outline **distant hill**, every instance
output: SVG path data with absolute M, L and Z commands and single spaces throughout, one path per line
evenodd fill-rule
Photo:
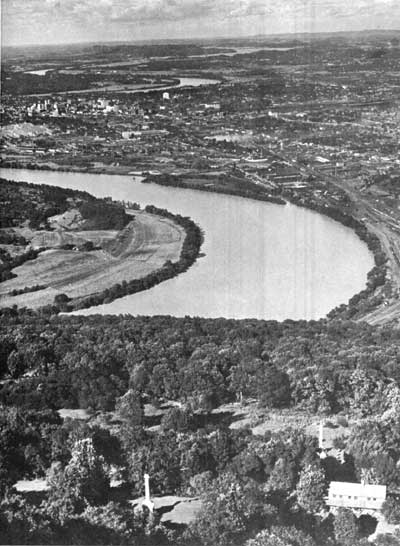
M 165 46 L 172 48 L 167 54 L 201 54 L 202 47 L 211 45 L 220 46 L 227 43 L 232 44 L 239 44 L 252 43 L 261 41 L 265 43 L 290 42 L 297 41 L 301 43 L 317 40 L 335 39 L 358 40 L 365 38 L 371 39 L 397 39 L 400 35 L 400 29 L 365 29 L 363 30 L 307 33 L 293 33 L 261 34 L 237 37 L 231 36 L 220 36 L 213 38 L 170 39 L 102 42 L 91 42 L 64 44 L 9 46 L 3 46 L 2 52 L 3 56 L 3 61 L 20 57 L 34 59 L 42 59 L 51 56 L 55 59 L 65 57 L 66 52 L 73 57 L 78 57 L 82 55 L 92 55 L 118 52 L 150 56 L 165 55 Z

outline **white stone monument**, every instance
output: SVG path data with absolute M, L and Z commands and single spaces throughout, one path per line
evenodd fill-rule
M 154 509 L 154 504 L 151 500 L 150 493 L 150 486 L 149 481 L 150 477 L 146 472 L 144 475 L 145 494 L 145 498 L 142 502 L 142 506 L 146 506 L 151 514 L 153 513 Z

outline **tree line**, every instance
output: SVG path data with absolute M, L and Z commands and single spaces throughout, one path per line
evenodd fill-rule
M 203 235 L 201 229 L 189 217 L 185 217 L 171 213 L 165 209 L 161 209 L 151 205 L 145 207 L 146 212 L 171 219 L 179 225 L 183 227 L 185 231 L 185 237 L 178 261 L 174 262 L 167 260 L 162 267 L 140 278 L 131 280 L 125 280 L 120 283 L 115 284 L 101 292 L 90 295 L 85 297 L 73 299 L 67 298 L 63 301 L 55 300 L 53 305 L 47 307 L 47 311 L 56 312 L 60 310 L 64 312 L 87 308 L 109 303 L 116 299 L 148 289 L 187 270 L 197 259 L 203 239 Z
M 194 410 L 209 410 L 223 403 L 243 398 L 257 398 L 262 405 L 273 407 L 294 407 L 328 415 L 343 412 L 359 416 L 374 415 L 384 412 L 399 389 L 400 339 L 397 329 L 386 326 L 375 328 L 366 324 L 337 320 L 286 322 L 264 321 L 160 317 L 52 317 L 49 308 L 38 312 L 8 309 L 2 311 L 0 370 L 5 381 L 1 386 L 0 399 L 7 404 L 20 404 L 35 408 L 68 406 L 104 410 L 113 409 L 116 399 L 130 386 L 154 400 L 171 400 L 182 401 Z

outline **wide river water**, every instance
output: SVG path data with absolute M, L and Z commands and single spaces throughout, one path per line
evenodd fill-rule
M 146 87 L 136 84 L 120 84 L 106 85 L 102 87 L 95 87 L 84 89 L 57 92 L 56 95 L 71 95 L 82 94 L 91 92 L 102 93 L 113 91 L 124 94 L 128 94 L 149 93 L 155 91 L 163 92 L 164 91 L 177 89 L 183 87 L 197 87 L 205 85 L 211 85 L 219 83 L 220 80 L 191 77 L 179 77 L 179 83 L 177 84 L 162 86 L 152 86 Z M 34 97 L 49 96 L 49 93 L 34 93 L 27 96 Z M 38 70 L 30 73 L 35 73 L 43 76 L 49 70 Z
M 119 299 L 109 304 L 85 310 L 79 314 L 111 314 L 158 315 L 272 319 L 318 319 L 339 304 L 346 303 L 351 296 L 365 287 L 367 273 L 374 265 L 372 255 L 353 231 L 322 215 L 290 204 L 284 206 L 219 194 L 147 184 L 126 176 L 5 169 L 0 169 L 0 175 L 5 178 L 85 190 L 99 197 L 111 196 L 115 199 L 135 201 L 144 205 L 152 204 L 192 218 L 204 230 L 205 238 L 201 251 L 205 254 L 188 271 L 149 290 Z

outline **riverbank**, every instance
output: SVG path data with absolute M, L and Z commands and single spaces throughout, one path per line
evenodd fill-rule
M 217 192 L 196 192 L 198 197 L 188 189 L 158 187 L 154 184 L 140 184 L 138 179 L 130 181 L 125 177 L 117 177 L 114 184 L 107 176 L 73 173 L 39 173 L 19 172 L 16 176 L 10 171 L 4 176 L 52 185 L 56 184 L 85 190 L 104 197 L 111 194 L 120 201 L 137 199 L 142 203 L 154 203 L 158 206 L 189 215 L 204 227 L 208 235 L 205 247 L 206 258 L 187 275 L 135 297 L 125 299 L 109 306 L 91 309 L 89 313 L 171 314 L 175 316 L 193 316 L 241 318 L 247 317 L 260 318 L 306 320 L 324 317 L 332 309 L 345 302 L 365 285 L 367 273 L 373 266 L 371 255 L 352 232 L 323 219 L 327 214 L 314 214 L 306 211 L 307 207 L 274 207 L 256 200 L 217 196 Z M 349 257 L 357 257 L 354 266 L 349 267 Z
M 61 231 L 36 231 L 30 245 L 41 244 L 42 252 L 36 259 L 27 261 L 13 270 L 13 278 L 0 284 L 0 307 L 10 307 L 14 305 L 37 308 L 56 303 L 63 308 L 69 307 L 76 309 L 95 294 L 103 294 L 110 302 L 113 297 L 118 297 L 117 284 L 125 283 L 130 280 L 139 280 L 161 269 L 168 261 L 174 263 L 179 259 L 186 235 L 184 228 L 172 219 L 161 215 L 135 210 L 131 222 L 120 231 Z M 40 289 L 27 289 L 39 285 Z
M 0 166 L 4 168 L 17 169 L 25 169 L 39 171 L 48 171 L 93 174 L 98 174 L 134 176 L 141 176 L 143 183 L 154 183 L 163 186 L 197 190 L 199 191 L 243 197 L 250 199 L 282 205 L 286 204 L 287 200 L 280 197 L 264 193 L 265 189 L 254 185 L 254 189 L 230 189 L 219 184 L 207 185 L 186 184 L 183 179 L 167 175 L 154 175 L 148 174 L 142 175 L 132 174 L 136 172 L 132 166 L 110 166 L 108 165 L 86 168 L 70 165 L 59 165 L 55 163 L 45 164 L 26 163 L 6 160 Z
M 175 261 L 168 260 L 159 268 L 142 277 L 131 280 L 123 280 L 122 282 L 114 284 L 102 291 L 83 298 L 78 298 L 60 305 L 53 306 L 54 311 L 70 312 L 110 303 L 119 298 L 137 293 L 151 288 L 188 270 L 195 262 L 200 254 L 200 250 L 203 240 L 203 234 L 200 228 L 190 218 L 172 214 L 168 211 L 150 205 L 145 208 L 146 213 L 161 216 L 183 228 L 185 232 L 185 237 L 181 249 L 179 259 Z
M 310 199 L 299 198 L 287 192 L 282 192 L 280 196 L 273 196 L 254 193 L 250 191 L 231 191 L 225 188 L 201 185 L 195 186 L 187 184 L 183 179 L 166 175 L 162 176 L 148 175 L 144 181 L 164 186 L 192 189 L 201 191 L 231 195 L 284 205 L 289 202 L 295 205 L 309 209 L 328 217 L 353 230 L 356 234 L 367 246 L 374 258 L 375 265 L 367 274 L 366 288 L 353 295 L 348 302 L 332 309 L 327 316 L 331 319 L 335 318 L 363 320 L 367 313 L 376 313 L 377 309 L 385 304 L 384 287 L 386 292 L 391 291 L 390 282 L 387 277 L 387 264 L 388 258 L 379 237 L 369 229 L 364 222 L 357 218 L 344 212 L 337 207 Z
M 11 199 L 11 183 L 16 188 L 13 202 L 9 206 L 14 213 L 1 224 L 6 227 L 11 222 L 14 227 L 0 233 L 12 240 L 12 236 L 21 238 L 29 251 L 23 251 L 12 245 L 3 245 L 1 250 L 8 256 L 7 251 L 17 253 L 10 263 L 11 270 L 9 275 L 4 275 L 0 284 L 0 307 L 28 307 L 32 309 L 47 307 L 55 311 L 72 311 L 110 302 L 120 297 L 147 289 L 188 269 L 198 257 L 203 237 L 200 229 L 190 219 L 150 205 L 143 210 L 136 204 L 123 203 L 128 223 L 121 229 L 101 229 L 100 221 L 90 229 L 84 229 L 83 220 L 74 225 L 71 219 L 80 216 L 74 208 L 60 215 L 48 217 L 49 226 L 30 226 L 28 221 L 22 226 L 15 224 L 19 209 L 16 199 L 22 200 L 23 191 L 31 190 L 29 185 L 3 180 L 5 195 Z M 51 208 L 53 202 L 42 199 L 41 206 Z M 81 193 L 69 190 L 70 198 Z M 21 216 L 27 214 L 26 209 L 21 209 Z M 59 188 L 59 195 L 63 196 L 64 189 Z M 105 201 L 109 209 L 112 205 L 110 201 Z M 30 217 L 34 217 L 34 213 L 30 211 Z M 50 227 L 57 220 L 57 225 Z M 35 199 L 39 200 L 39 192 Z
M 265 194 L 265 189 L 254 184 L 253 183 L 254 189 L 236 188 L 230 188 L 223 185 L 218 181 L 210 183 L 196 184 L 185 182 L 185 176 L 180 177 L 168 175 L 150 175 L 152 174 L 146 176 L 143 182 L 146 183 L 154 183 L 162 186 L 166 186 L 180 188 L 196 190 L 206 192 L 237 196 L 280 205 L 285 205 L 286 201 L 283 198 L 269 194 Z
M 353 230 L 356 234 L 367 246 L 374 258 L 375 266 L 368 272 L 367 277 L 366 288 L 353 295 L 348 302 L 336 307 L 329 312 L 327 317 L 331 319 L 351 319 L 364 320 L 367 314 L 375 313 L 378 308 L 385 304 L 385 297 L 384 292 L 391 292 L 391 286 L 388 277 L 388 257 L 386 254 L 379 238 L 376 234 L 369 230 L 365 223 L 354 216 L 348 214 L 335 207 L 309 200 L 305 201 L 288 196 L 288 200 L 293 204 L 313 210 L 330 218 Z

